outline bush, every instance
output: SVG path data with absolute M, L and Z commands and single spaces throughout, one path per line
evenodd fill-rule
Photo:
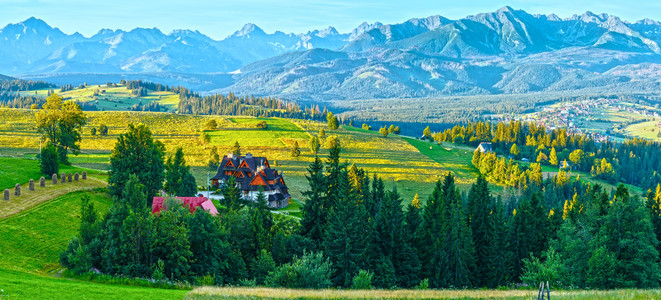
M 326 149 L 331 149 L 335 147 L 335 145 L 339 144 L 339 140 L 337 136 L 333 135 L 331 136 L 330 136 L 326 139 L 325 146 Z
M 353 277 L 352 284 L 352 288 L 355 289 L 371 289 L 372 287 L 372 283 L 373 273 L 368 271 L 362 270 L 360 270 L 358 274 Z
M 292 263 L 284 264 L 274 271 L 269 273 L 265 284 L 277 287 L 300 288 L 313 288 L 317 289 L 330 287 L 331 283 L 330 277 L 331 273 L 331 264 L 329 260 L 324 258 L 321 252 L 314 253 L 307 252 L 300 258 L 295 257 Z
M 562 282 L 566 274 L 566 270 L 559 256 L 551 246 L 544 254 L 546 259 L 542 262 L 538 257 L 532 257 L 529 259 L 523 259 L 524 269 L 521 279 L 522 282 L 531 286 L 535 286 L 542 282 L 548 281 L 552 286 L 564 286 L 563 282 Z
M 58 152 L 54 145 L 49 142 L 46 147 L 42 148 L 40 159 L 40 166 L 42 174 L 51 176 L 50 175 L 58 173 L 59 171 Z
M 424 278 L 416 287 L 416 289 L 421 290 L 425 290 L 429 289 L 429 280 L 428 278 Z

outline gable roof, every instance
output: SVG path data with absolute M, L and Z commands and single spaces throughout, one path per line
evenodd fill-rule
M 218 212 L 211 200 L 210 200 L 205 197 L 176 197 L 176 199 L 181 200 L 184 207 L 188 208 L 191 213 L 194 213 L 197 208 L 200 207 L 207 211 L 214 216 L 217 216 Z M 160 211 L 165 210 L 164 203 L 165 197 L 154 197 L 152 205 L 152 214 L 160 213 Z

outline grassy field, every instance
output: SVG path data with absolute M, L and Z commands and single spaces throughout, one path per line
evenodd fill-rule
M 83 131 L 82 152 L 77 156 L 71 156 L 71 162 L 76 166 L 104 170 L 108 169 L 109 155 L 119 134 L 125 132 L 128 123 L 143 123 L 151 129 L 155 138 L 163 142 L 169 155 L 178 147 L 182 147 L 199 185 L 205 185 L 208 172 L 212 177 L 215 172 L 206 167 L 212 146 L 217 146 L 221 155 L 230 151 L 237 140 L 241 145 L 243 153 L 250 152 L 256 156 L 266 156 L 274 167 L 284 172 L 286 182 L 294 199 L 303 200 L 302 193 L 307 187 L 304 170 L 315 157 L 306 146 L 310 136 L 318 134 L 320 128 L 326 128 L 327 136 L 337 135 L 343 147 L 342 159 L 349 163 L 356 163 L 358 167 L 365 168 L 369 173 L 381 176 L 389 188 L 393 183 L 397 186 L 405 201 L 409 201 L 417 192 L 423 200 L 430 194 L 434 183 L 449 171 L 457 173 L 459 183 L 464 187 L 473 181 L 472 172 L 457 163 L 470 160 L 471 154 L 461 150 L 437 154 L 429 153 L 423 154 L 414 145 L 395 134 L 384 138 L 375 132 L 344 126 L 335 131 L 328 130 L 324 123 L 307 121 L 270 118 L 199 116 L 142 112 L 87 112 L 88 122 Z M 0 124 L 0 154 L 23 157 L 34 157 L 38 151 L 40 136 L 34 127 L 34 110 L 0 109 L 0 116 L 5 121 Z M 201 144 L 199 137 L 207 121 L 212 119 L 216 120 L 220 128 L 214 131 L 207 131 L 211 138 L 210 144 Z M 109 127 L 109 136 L 90 136 L 89 129 L 104 124 Z M 302 156 L 295 158 L 289 155 L 294 142 L 299 142 Z M 267 123 L 267 129 L 258 129 L 255 125 L 263 120 Z M 324 158 L 328 152 L 322 146 L 319 155 Z M 442 162 L 450 158 L 453 162 Z
M 0 299 L 120 299 L 181 299 L 187 291 L 104 284 L 61 278 L 56 273 L 62 268 L 59 264 L 59 252 L 63 249 L 78 230 L 80 217 L 80 197 L 88 195 L 98 211 L 106 212 L 111 202 L 106 193 L 95 191 L 79 191 L 60 196 L 23 212 L 0 220 L 0 281 Z
M 655 121 L 651 121 L 634 124 L 628 126 L 623 130 L 626 135 L 638 137 L 655 141 L 661 141 L 661 129 L 658 125 L 660 121 L 655 119 Z
M 92 85 L 81 88 L 77 87 L 69 91 L 61 92 L 56 89 L 55 92 L 66 100 L 72 100 L 80 102 L 93 102 L 99 110 L 106 111 L 114 111 L 127 110 L 132 106 L 140 103 L 144 105 L 149 103 L 156 102 L 168 108 L 168 111 L 175 111 L 179 102 L 179 96 L 171 92 L 163 92 L 149 91 L 147 96 L 138 97 L 131 94 L 131 90 L 127 89 L 125 85 L 118 85 L 115 87 L 109 87 L 105 85 Z M 46 97 L 48 94 L 48 89 L 36 90 L 20 92 L 24 96 L 37 96 Z
M 83 169 L 88 172 L 88 180 L 82 180 L 82 175 L 78 182 L 74 181 L 65 183 L 61 183 L 59 175 L 57 184 L 52 184 L 52 178 L 45 175 L 46 184 L 43 188 L 39 186 L 39 178 L 42 176 L 39 171 L 39 164 L 37 160 L 5 157 L 0 157 L 0 165 L 4 171 L 0 173 L 0 183 L 10 189 L 10 201 L 0 201 L 0 219 L 20 212 L 57 197 L 76 191 L 93 189 L 107 186 L 106 174 L 98 171 L 69 166 L 61 166 L 60 171 L 69 174 L 77 173 L 82 174 Z M 14 196 L 14 187 L 16 183 L 21 184 L 21 196 Z M 29 191 L 29 179 L 35 179 L 35 191 Z
M 272 288 L 235 288 L 231 287 L 219 288 L 202 287 L 195 289 L 187 294 L 185 299 L 537 299 L 537 290 L 366 290 L 307 290 Z M 617 290 L 613 291 L 551 291 L 551 299 L 658 299 L 661 295 L 660 290 Z

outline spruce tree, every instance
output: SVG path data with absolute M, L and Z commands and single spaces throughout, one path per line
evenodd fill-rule
M 483 176 L 479 176 L 476 183 L 472 185 L 468 195 L 468 199 L 469 223 L 472 231 L 473 241 L 475 248 L 476 255 L 475 286 L 485 286 L 489 273 L 487 261 L 487 253 L 489 245 L 490 225 L 490 218 L 492 215 L 492 201 L 487 182 Z
M 237 185 L 235 178 L 233 176 L 229 176 L 222 190 L 223 198 L 221 202 L 225 207 L 226 209 L 235 211 L 241 209 L 243 206 L 244 202 L 241 195 L 241 189 Z
M 332 275 L 332 280 L 335 285 L 346 287 L 351 285 L 353 277 L 357 274 L 359 270 L 364 268 L 367 257 L 368 244 L 371 239 L 371 230 L 367 223 L 368 216 L 363 205 L 359 205 L 356 194 L 351 192 L 346 170 L 341 170 L 338 175 L 336 188 L 341 198 L 338 199 L 332 209 L 328 224 L 326 228 L 325 237 L 323 244 L 325 249 L 324 253 L 328 256 L 334 267 L 334 271 Z
M 315 155 L 315 160 L 311 163 L 307 169 L 308 173 L 306 177 L 310 188 L 302 194 L 307 198 L 302 209 L 301 234 L 314 242 L 313 245 L 317 245 L 321 243 L 324 235 L 324 229 L 326 225 L 329 209 L 324 209 L 324 197 L 327 189 L 323 172 L 323 164 L 319 158 Z

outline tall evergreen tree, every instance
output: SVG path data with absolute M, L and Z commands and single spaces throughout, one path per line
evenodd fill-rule
M 307 169 L 308 173 L 306 176 L 310 189 L 302 193 L 306 199 L 302 209 L 301 234 L 310 239 L 317 245 L 321 242 L 324 236 L 324 231 L 327 221 L 327 215 L 330 208 L 324 206 L 324 197 L 327 190 L 325 183 L 325 178 L 323 172 L 323 164 L 319 158 L 315 155 L 315 160 L 311 163 Z
M 468 195 L 468 219 L 472 232 L 473 242 L 475 246 L 476 257 L 475 286 L 485 286 L 489 273 L 487 261 L 487 255 L 489 244 L 488 240 L 490 233 L 490 218 L 492 215 L 492 201 L 487 182 L 483 176 L 479 176 L 475 184 L 472 185 Z
M 234 176 L 229 176 L 222 190 L 223 198 L 221 202 L 225 207 L 226 209 L 235 211 L 240 209 L 243 207 L 244 201 L 242 200 L 241 191 L 237 185 L 236 181 Z
M 352 193 L 346 170 L 340 170 L 338 175 L 336 187 L 339 197 L 332 208 L 323 244 L 325 249 L 324 253 L 327 254 L 335 269 L 332 276 L 333 283 L 340 286 L 347 287 L 351 285 L 353 277 L 364 267 L 367 260 L 367 251 L 369 242 L 371 238 L 371 231 L 369 226 L 367 226 L 367 214 L 364 207 L 357 202 L 355 193 Z

